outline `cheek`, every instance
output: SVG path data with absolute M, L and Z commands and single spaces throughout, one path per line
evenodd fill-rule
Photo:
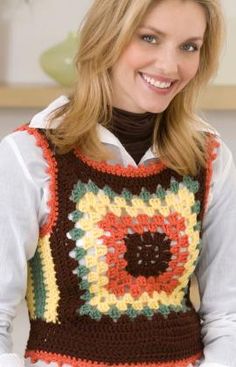
M 197 57 L 195 61 L 194 59 L 191 63 L 185 63 L 182 70 L 183 71 L 183 75 L 185 80 L 191 80 L 196 74 L 198 70 L 199 66 L 199 57 Z
M 132 45 L 125 50 L 120 58 L 120 62 L 123 66 L 123 68 L 124 70 L 134 72 L 140 70 L 140 69 L 143 65 L 145 62 L 145 58 L 143 54 L 139 49 L 139 48 L 134 45 Z

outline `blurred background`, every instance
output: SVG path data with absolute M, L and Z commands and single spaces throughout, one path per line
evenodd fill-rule
M 77 42 L 76 33 L 86 11 L 93 0 L 0 0 L 0 42 L 1 46 L 0 61 L 0 139 L 18 126 L 30 120 L 35 113 L 39 111 L 58 96 L 68 93 L 70 81 L 72 77 L 71 70 L 71 65 L 73 57 L 73 51 Z M 217 77 L 202 97 L 199 106 L 199 113 L 218 130 L 236 158 L 236 75 L 235 71 L 236 57 L 235 37 L 236 31 L 236 13 L 235 0 L 224 0 L 222 3 L 227 21 L 227 38 L 221 62 L 221 66 Z M 15 320 L 13 337 L 14 341 L 14 351 L 23 354 L 29 328 L 28 320 L 24 301 L 19 307 L 18 315 Z M 58 82 L 50 74 L 57 78 Z

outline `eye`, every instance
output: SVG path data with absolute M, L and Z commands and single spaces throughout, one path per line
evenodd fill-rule
M 198 51 L 199 49 L 198 45 L 197 45 L 193 43 L 187 43 L 182 46 L 181 47 L 183 51 L 192 52 Z
M 141 38 L 143 40 L 146 42 L 153 44 L 156 44 L 157 42 L 157 37 L 152 35 L 144 34 L 146 35 L 142 35 Z

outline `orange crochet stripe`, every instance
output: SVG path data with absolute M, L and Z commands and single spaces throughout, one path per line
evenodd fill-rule
M 168 294 L 172 293 L 174 288 L 178 285 L 178 279 L 184 272 L 185 268 L 179 264 L 187 259 L 189 253 L 181 253 L 181 248 L 187 247 L 189 243 L 186 235 L 180 236 L 179 233 L 173 230 L 178 223 L 180 229 L 184 230 L 184 222 L 183 218 L 175 213 L 168 216 L 168 218 L 171 224 L 164 224 L 164 217 L 160 215 L 156 215 L 149 219 L 147 215 L 138 215 L 137 220 L 139 224 L 132 224 L 132 218 L 128 216 L 121 218 L 117 217 L 112 213 L 108 213 L 104 219 L 99 222 L 99 226 L 105 231 L 109 231 L 109 236 L 103 235 L 101 239 L 108 248 L 112 247 L 114 251 L 107 254 L 107 262 L 109 266 L 107 273 L 109 278 L 109 282 L 106 288 L 117 296 L 124 296 L 126 287 L 129 286 L 132 296 L 136 298 L 140 296 L 142 292 L 142 288 L 145 287 L 146 291 L 151 295 L 154 291 L 164 291 Z M 130 227 L 134 233 L 144 233 L 144 227 L 149 228 L 150 231 L 156 232 L 159 225 L 163 230 L 171 239 L 176 241 L 176 246 L 171 247 L 170 251 L 177 259 L 169 261 L 169 267 L 173 270 L 155 277 L 151 276 L 146 279 L 145 277 L 139 276 L 136 279 L 125 270 L 127 262 L 124 258 L 124 253 L 126 249 L 123 239 L 127 234 Z M 122 253 L 122 258 L 119 257 Z
M 100 162 L 94 160 L 86 156 L 81 152 L 77 149 L 75 152 L 76 156 L 77 156 L 85 163 L 93 168 L 103 172 L 108 173 L 119 176 L 132 177 L 146 177 L 150 175 L 158 173 L 165 169 L 166 167 L 163 162 L 159 161 L 151 164 L 147 166 L 143 165 L 141 165 L 137 167 L 133 167 L 132 165 L 127 165 L 129 166 L 125 167 L 119 164 L 112 165 L 104 161 Z
M 58 206 L 57 183 L 57 163 L 49 147 L 49 144 L 37 130 L 38 129 L 31 128 L 27 125 L 23 125 L 16 129 L 16 131 L 26 131 L 35 137 L 37 146 L 41 148 L 43 152 L 43 156 L 48 163 L 48 167 L 46 172 L 50 175 L 51 179 L 49 185 L 50 197 L 47 203 L 50 210 L 47 221 L 40 229 L 40 236 L 42 237 L 51 232 L 52 227 L 53 227 L 57 220 L 58 214 Z
M 220 145 L 219 141 L 218 141 L 211 135 L 210 135 L 207 142 L 207 158 L 206 177 L 206 188 L 204 202 L 204 212 L 205 214 L 208 203 L 210 187 L 211 182 L 213 173 L 213 161 L 216 159 L 217 155 L 216 151 L 215 151 Z
M 189 363 L 194 363 L 202 357 L 201 352 L 188 358 L 178 361 L 151 363 L 126 363 L 122 364 L 120 363 L 111 365 L 111 364 L 100 362 L 92 361 L 88 361 L 77 359 L 63 355 L 58 354 L 54 353 L 49 353 L 42 351 L 34 351 L 28 350 L 26 353 L 26 357 L 30 357 L 32 363 L 36 363 L 39 359 L 47 363 L 54 362 L 58 363 L 58 366 L 60 367 L 64 364 L 69 364 L 73 367 L 110 367 L 114 366 L 119 367 L 187 367 Z

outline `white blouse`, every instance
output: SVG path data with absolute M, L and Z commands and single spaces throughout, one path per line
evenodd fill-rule
M 47 163 L 43 157 L 41 148 L 35 145 L 35 138 L 23 130 L 7 135 L 0 144 L 0 293 L 0 367 L 21 367 L 26 366 L 57 367 L 56 363 L 45 364 L 42 360 L 34 364 L 11 352 L 12 345 L 11 336 L 12 321 L 16 314 L 16 307 L 25 296 L 27 279 L 27 261 L 32 258 L 36 249 L 40 227 L 46 221 L 49 211 L 47 204 L 49 196 L 49 184 L 50 178 L 46 171 Z M 195 271 L 199 284 L 201 304 L 199 311 L 202 321 L 202 334 L 204 346 L 204 357 L 200 362 L 199 367 L 236 367 L 236 196 L 236 170 L 231 153 L 220 137 L 215 131 L 221 146 L 217 150 L 217 157 L 213 164 L 213 174 L 210 186 L 210 192 L 207 211 L 203 223 L 202 250 L 196 271 Z M 98 124 L 98 131 L 101 141 L 116 153 L 117 161 L 111 163 L 138 166 L 115 136 L 104 127 Z M 32 119 L 30 126 L 42 128 L 46 127 L 48 113 L 69 100 L 65 97 L 60 97 Z M 139 164 L 148 164 L 156 159 L 150 148 L 142 158 Z M 206 130 L 215 130 L 206 124 Z M 69 367 L 65 363 L 62 367 Z

